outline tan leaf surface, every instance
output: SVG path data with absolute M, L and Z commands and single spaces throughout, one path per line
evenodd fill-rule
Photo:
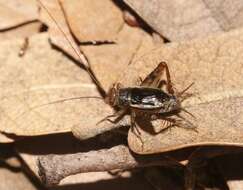
M 122 28 L 118 31 L 116 31 L 116 44 L 108 44 L 96 46 L 91 45 L 89 46 L 80 46 L 85 55 L 88 59 L 93 71 L 102 85 L 106 91 L 117 78 L 117 77 L 121 72 L 130 62 L 136 55 L 140 55 L 155 47 L 151 36 L 141 30 L 141 29 L 129 27 L 125 23 Z M 57 1 L 46 2 L 42 0 L 41 1 L 58 23 L 55 23 L 49 18 L 47 18 L 46 10 L 43 8 L 43 18 L 42 20 L 50 26 L 51 41 L 70 55 L 76 59 L 78 58 L 74 51 L 70 47 L 67 41 L 64 36 L 57 27 L 56 24 L 60 26 L 73 42 L 73 39 L 63 16 L 63 14 Z M 63 6 L 71 6 L 69 2 L 64 1 Z M 85 57 L 82 61 L 87 65 Z M 72 19 L 71 15 L 67 18 Z M 112 6 L 114 6 L 112 2 Z M 106 69 L 109 68 L 109 70 Z
M 187 115 L 187 119 L 192 122 L 197 126 L 197 132 L 179 127 L 174 127 L 156 135 L 151 133 L 151 126 L 147 125 L 141 132 L 141 136 L 144 143 L 144 149 L 142 149 L 141 142 L 131 131 L 128 138 L 131 149 L 136 152 L 144 154 L 171 150 L 189 146 L 208 144 L 235 145 L 243 146 L 243 131 L 242 127 L 243 119 L 243 74 L 243 59 L 242 54 L 243 48 L 242 37 L 243 31 L 239 30 L 201 40 L 197 40 L 190 42 L 172 43 L 168 46 L 164 46 L 146 55 L 135 61 L 128 67 L 120 81 L 126 86 L 130 86 L 136 83 L 138 76 L 143 78 L 156 67 L 159 62 L 163 60 L 167 62 L 172 76 L 172 81 L 179 92 L 193 82 L 195 83 L 189 91 L 195 96 L 187 99 L 183 104 L 186 109 L 196 116 L 196 120 Z M 158 121 L 153 124 L 157 126 L 153 129 L 158 132 L 161 128 L 161 123 Z
M 149 51 L 154 48 L 154 44 L 151 37 L 147 34 L 141 30 L 137 28 L 133 28 L 125 24 L 123 28 L 120 32 L 117 37 L 117 41 L 115 44 L 95 46 L 82 46 L 82 49 L 89 61 L 96 76 L 105 89 L 107 91 L 115 81 L 116 83 L 118 78 L 123 73 L 122 71 L 127 67 L 130 62 L 138 56 L 144 53 Z
M 9 28 L 28 22 L 32 21 L 37 20 L 38 16 L 37 15 L 37 8 L 36 1 L 34 0 L 20 0 L 22 1 L 16 0 L 8 0 L 10 1 L 1 0 L 0 3 L 0 30 L 6 29 Z
M 104 41 L 108 40 L 110 41 L 115 39 L 118 33 L 122 27 L 124 23 L 122 16 L 122 11 L 110 0 L 104 0 L 100 1 L 94 0 L 81 0 L 83 1 L 75 0 L 63 0 L 63 4 L 67 17 L 70 27 L 75 36 L 80 42 L 85 41 Z
M 65 16 L 60 5 L 57 0 L 47 1 L 49 0 L 38 0 L 40 8 L 41 8 L 40 15 L 40 20 L 46 24 L 47 24 L 49 28 L 48 33 L 49 31 L 51 41 L 54 45 L 58 47 L 64 51 L 69 55 L 78 61 L 80 61 L 79 57 L 81 57 L 82 61 L 82 64 L 88 66 L 87 62 L 85 58 L 80 52 L 74 41 L 72 34 L 70 32 L 69 27 L 66 22 Z M 76 50 L 76 54 L 75 52 L 68 42 L 68 41 L 72 43 L 73 46 Z M 64 35 L 65 33 L 65 35 L 67 39 L 65 39 Z M 80 54 L 78 58 L 77 54 Z
M 0 189 L 8 189 L 21 190 L 25 189 L 26 190 L 35 190 L 37 189 L 25 175 L 20 171 L 18 172 L 12 171 L 6 168 L 2 167 L 0 167 L 0 177 L 1 181 L 0 185 Z
M 3 43 L 0 46 L 1 75 L 0 78 L 1 94 L 0 115 L 0 131 L 9 134 L 13 134 L 22 136 L 33 135 L 39 135 L 69 131 L 75 125 L 80 125 L 81 120 L 83 124 L 92 122 L 94 117 L 102 119 L 111 110 L 109 106 L 104 105 L 103 100 L 88 99 L 76 100 L 44 106 L 31 110 L 32 107 L 65 98 L 69 98 L 83 96 L 98 96 L 99 94 L 86 72 L 75 65 L 66 57 L 59 52 L 53 50 L 48 42 L 48 38 L 46 34 L 37 35 L 30 39 L 30 45 L 24 57 L 18 57 L 18 52 L 20 47 L 23 42 L 22 40 L 11 41 Z M 0 137 L 0 141 L 6 141 L 6 139 Z
M 23 38 L 31 36 L 35 34 L 39 33 L 40 29 L 42 24 L 39 22 L 34 22 L 16 28 L 11 30 L 3 31 L 5 32 L 0 32 L 0 41 L 6 40 L 10 40 L 16 38 Z
M 212 33 L 223 31 L 228 31 L 232 29 L 239 28 L 243 25 L 243 15 L 242 11 L 243 5 L 243 1 L 238 0 L 234 1 L 228 0 L 203 0 L 205 1 L 197 0 L 169 0 L 165 1 L 159 0 L 155 1 L 141 0 L 143 1 L 129 0 L 124 1 L 133 9 L 154 29 L 163 36 L 167 38 L 172 41 L 177 41 L 190 39 L 198 37 L 204 37 Z

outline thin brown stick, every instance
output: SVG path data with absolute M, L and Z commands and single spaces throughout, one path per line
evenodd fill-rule
M 108 171 L 116 169 L 131 169 L 137 167 L 143 167 L 163 165 L 171 165 L 181 167 L 181 165 L 177 162 L 171 159 L 162 156 L 158 154 L 156 155 L 138 155 L 131 152 L 127 146 L 123 145 L 119 145 L 108 149 L 104 149 L 96 151 L 92 151 L 84 153 L 79 153 L 63 155 L 51 155 L 43 156 L 39 157 L 38 162 L 39 174 L 43 182 L 48 186 L 54 185 L 59 183 L 62 179 L 73 174 L 89 172 Z

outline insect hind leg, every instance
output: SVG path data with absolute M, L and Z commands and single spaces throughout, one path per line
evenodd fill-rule
M 136 120 L 135 122 L 136 118 L 136 114 L 135 111 L 131 111 L 131 131 L 140 141 L 142 145 L 142 150 L 144 146 L 144 143 L 141 137 L 141 133 L 138 128 L 136 124 Z
M 179 114 L 176 114 L 177 117 L 181 119 L 177 119 L 176 122 L 176 126 L 181 127 L 185 129 L 192 130 L 198 133 L 197 126 L 195 125 L 191 122 Z

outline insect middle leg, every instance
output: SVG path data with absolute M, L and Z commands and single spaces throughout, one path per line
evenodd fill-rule
M 169 129 L 172 127 L 180 127 L 186 129 L 192 130 L 196 132 L 198 132 L 197 130 L 197 126 L 196 126 L 191 122 L 182 116 L 178 113 L 174 115 L 178 117 L 179 118 L 171 117 L 161 117 L 158 115 L 152 115 L 151 118 L 152 120 L 161 119 L 163 120 L 162 126 L 163 125 L 162 129 L 158 132 L 156 133 L 160 133 Z
M 140 141 L 142 144 L 142 148 L 144 144 L 142 138 L 141 137 L 141 133 L 138 128 L 136 124 L 136 112 L 133 110 L 131 110 L 131 130 Z

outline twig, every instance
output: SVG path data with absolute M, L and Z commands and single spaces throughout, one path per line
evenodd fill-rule
M 50 155 L 39 157 L 38 160 L 39 175 L 40 175 L 42 181 L 48 186 L 54 185 L 59 183 L 62 179 L 70 175 L 80 173 L 89 172 L 108 171 L 116 169 L 131 169 L 137 167 L 141 167 L 156 166 L 160 165 L 169 166 L 167 165 L 182 167 L 179 163 L 175 161 L 158 154 L 154 155 L 137 155 L 133 153 L 129 150 L 127 146 L 123 145 L 119 145 L 109 149 L 104 149 L 97 151 L 92 151 L 84 153 L 79 153 L 63 155 Z

